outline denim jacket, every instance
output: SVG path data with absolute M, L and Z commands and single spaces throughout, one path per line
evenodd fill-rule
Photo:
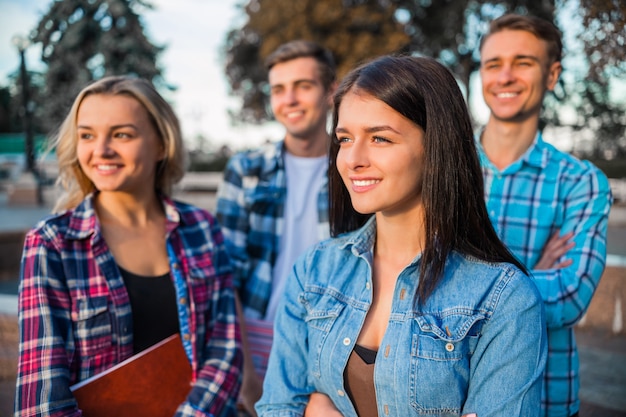
M 546 360 L 547 346 L 543 304 L 537 289 L 529 277 L 512 265 L 487 263 L 453 252 L 448 258 L 442 280 L 422 306 L 415 299 L 421 255 L 398 275 L 388 326 L 376 357 L 374 379 L 379 416 L 455 416 L 475 412 L 479 417 L 500 416 L 540 416 L 541 379 Z M 362 229 L 334 239 L 327 240 L 313 247 L 297 261 L 287 284 L 284 298 L 276 319 L 274 339 L 262 396 L 256 406 L 260 416 L 301 416 L 312 391 L 326 393 L 344 416 L 357 416 L 344 387 L 343 373 L 349 356 L 359 335 L 372 300 L 372 251 L 375 238 L 375 221 L 373 217 Z

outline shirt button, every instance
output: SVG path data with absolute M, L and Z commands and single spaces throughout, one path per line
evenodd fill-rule
M 172 265 L 173 269 L 178 270 L 179 268 L 179 264 L 177 263 L 173 263 Z
M 186 332 L 183 336 L 183 339 L 186 341 L 190 340 L 190 335 L 187 333 Z
M 179 301 L 181 305 L 185 305 L 187 301 L 186 298 L 187 297 L 181 297 L 179 300 Z
M 449 352 L 455 351 L 454 350 L 454 344 L 452 343 L 448 343 L 445 345 L 445 349 Z
M 341 390 L 337 390 L 337 394 L 342 397 L 346 394 Z
M 368 291 L 371 287 L 371 285 L 369 281 L 367 282 L 366 283 L 366 289 L 368 289 Z
M 346 346 L 350 345 L 351 341 L 349 337 L 348 339 L 347 337 L 343 339 L 343 344 Z

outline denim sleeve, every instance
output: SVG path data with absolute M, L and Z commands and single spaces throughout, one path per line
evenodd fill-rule
M 462 414 L 475 413 L 481 417 L 510 416 L 523 416 L 527 417 L 540 416 L 541 384 L 543 372 L 547 357 L 547 339 L 543 303 L 532 281 L 516 269 L 515 272 L 499 282 L 493 291 L 494 305 L 493 314 L 483 326 L 479 341 L 470 361 L 470 386 Z
M 307 352 L 309 348 L 307 331 L 305 306 L 299 301 L 304 291 L 304 286 L 303 282 L 306 277 L 305 261 L 302 256 L 297 262 L 288 278 L 282 302 L 278 309 L 274 327 L 274 337 L 263 387 L 263 394 L 260 401 L 255 404 L 259 416 L 302 416 L 310 395 L 314 391 L 314 387 L 308 380 Z
M 575 325 L 583 316 L 587 309 L 604 270 L 606 258 L 606 241 L 609 213 L 612 202 L 610 187 L 606 175 L 594 168 L 577 182 L 564 198 L 564 218 L 560 233 L 574 232 L 573 241 L 576 245 L 563 256 L 574 261 L 571 265 L 563 269 L 533 270 L 532 275 L 545 303 L 548 328 L 557 328 Z
M 22 258 L 18 299 L 19 349 L 16 394 L 14 406 L 16 415 L 59 416 L 78 416 L 82 415 L 70 390 L 70 365 L 68 359 L 74 355 L 74 351 L 68 351 L 66 347 L 73 344 L 66 339 L 71 337 L 72 328 L 70 315 L 71 307 L 71 300 L 65 284 L 65 278 L 60 253 L 51 242 L 35 231 L 26 236 Z
M 230 160 L 225 169 L 222 183 L 220 184 L 217 195 L 216 212 L 216 217 L 221 227 L 225 240 L 226 247 L 234 268 L 233 275 L 235 288 L 241 288 L 243 282 L 249 275 L 249 257 L 247 251 L 247 238 L 249 230 L 249 218 L 250 214 L 245 203 L 244 174 L 239 159 L 236 155 Z

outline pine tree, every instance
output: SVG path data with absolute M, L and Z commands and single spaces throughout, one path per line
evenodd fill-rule
M 34 43 L 42 43 L 42 61 L 48 65 L 43 96 L 42 120 L 48 129 L 53 129 L 63 120 L 78 92 L 91 81 L 110 75 L 133 75 L 145 78 L 159 85 L 164 85 L 160 68 L 156 65 L 157 58 L 163 48 L 152 44 L 145 35 L 140 17 L 141 12 L 153 7 L 142 0 L 56 0 L 51 5 L 49 10 L 42 18 L 31 37 Z

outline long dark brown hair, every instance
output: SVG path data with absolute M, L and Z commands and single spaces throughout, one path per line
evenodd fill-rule
M 425 225 L 426 242 L 422 257 L 417 295 L 421 303 L 431 294 L 442 276 L 447 257 L 452 250 L 489 262 L 509 262 L 527 272 L 523 265 L 515 258 L 499 239 L 488 216 L 484 200 L 483 179 L 467 106 L 455 78 L 443 65 L 430 58 L 402 56 L 385 56 L 354 69 L 342 81 L 334 98 L 333 135 L 329 155 L 329 218 L 332 236 L 357 229 L 363 225 L 371 215 L 359 213 L 352 206 L 349 193 L 336 168 L 336 162 L 339 146 L 335 132 L 338 122 L 338 115 L 343 97 L 351 91 L 369 95 L 383 102 L 424 130 L 424 167 L 422 183 L 422 199 L 424 206 L 425 219 L 415 219 Z

